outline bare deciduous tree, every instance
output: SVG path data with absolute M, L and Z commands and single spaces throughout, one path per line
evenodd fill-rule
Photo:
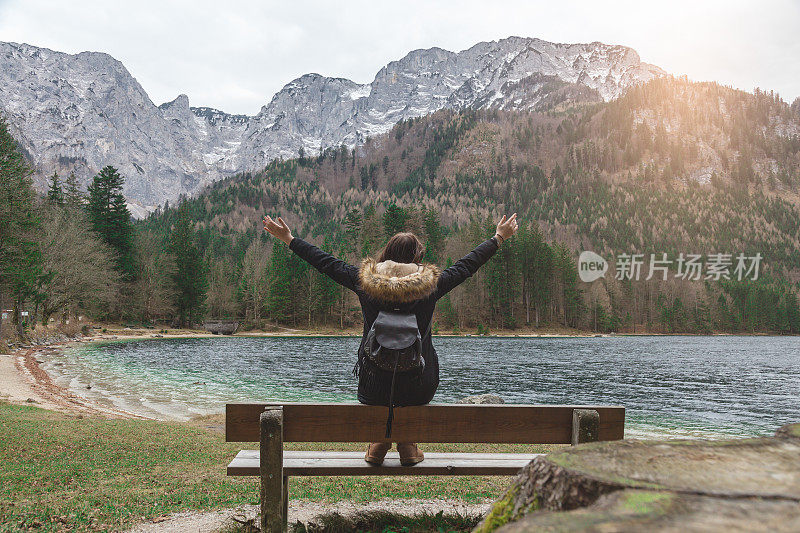
M 50 274 L 44 278 L 40 292 L 45 295 L 41 305 L 42 322 L 46 324 L 52 315 L 60 311 L 64 311 L 64 318 L 70 310 L 74 313 L 99 305 L 106 307 L 112 305 L 118 298 L 120 286 L 120 277 L 114 267 L 114 251 L 89 229 L 89 224 L 80 211 L 73 211 L 60 208 L 53 208 L 45 212 L 41 248 L 45 272 Z
M 162 239 L 151 231 L 139 233 L 136 237 L 136 256 L 135 260 L 138 271 L 136 280 L 134 284 L 134 300 L 137 313 L 145 323 L 161 318 L 167 318 L 174 312 L 175 290 L 173 279 L 176 269 L 175 258 L 165 249 L 167 248 Z
M 271 248 L 264 243 L 261 239 L 257 238 L 250 245 L 246 251 L 242 263 L 241 286 L 246 316 L 257 322 L 261 319 L 266 297 L 269 289 L 268 272 L 270 262 Z
M 238 315 L 239 311 L 239 307 L 237 295 L 237 288 L 235 282 L 237 276 L 234 266 L 228 258 L 220 260 L 211 261 L 210 266 L 209 285 L 206 296 L 206 307 L 211 318 L 230 318 Z

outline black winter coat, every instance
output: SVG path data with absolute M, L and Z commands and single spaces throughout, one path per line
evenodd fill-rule
M 430 328 L 436 302 L 451 290 L 470 277 L 498 251 L 498 243 L 491 237 L 479 245 L 471 252 L 451 266 L 432 279 L 434 285 L 426 296 L 403 303 L 403 307 L 416 315 L 418 326 L 423 337 L 422 354 L 426 363 L 422 376 L 413 378 L 398 374 L 395 385 L 394 404 L 398 406 L 421 405 L 429 403 L 434 395 L 439 383 L 439 366 L 437 353 L 432 344 Z M 364 322 L 362 344 L 380 310 L 392 309 L 394 305 L 387 301 L 375 298 L 376 290 L 372 287 L 365 291 L 360 280 L 359 268 L 337 258 L 296 236 L 289 245 L 291 250 L 319 271 L 357 294 L 361 305 Z M 363 404 L 388 406 L 392 373 L 380 371 L 371 377 L 363 371 L 359 375 L 358 400 Z M 400 266 L 408 266 L 403 264 L 394 264 Z

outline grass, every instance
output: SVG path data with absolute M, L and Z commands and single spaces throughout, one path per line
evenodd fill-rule
M 0 531 L 120 531 L 135 523 L 188 509 L 211 510 L 258 503 L 258 483 L 256 478 L 228 478 L 224 468 L 242 445 L 225 442 L 221 434 L 188 424 L 135 420 L 111 420 L 103 418 L 86 418 L 0 402 Z M 472 502 L 500 496 L 508 487 L 509 477 L 424 477 L 334 477 L 290 478 L 290 498 L 332 502 L 342 500 L 364 501 L 403 498 L 446 498 Z M 425 445 L 423 449 L 431 451 L 471 451 L 546 452 L 554 447 L 517 445 Z M 320 449 L 363 450 L 362 444 L 303 444 L 287 445 L 287 449 Z

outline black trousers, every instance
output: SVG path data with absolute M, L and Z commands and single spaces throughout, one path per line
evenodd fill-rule
M 428 404 L 434 396 L 439 384 L 439 376 L 438 357 L 426 357 L 426 366 L 421 376 L 408 373 L 396 373 L 393 402 L 395 406 L 411 406 Z M 374 367 L 367 359 L 361 366 L 359 373 L 358 400 L 361 404 L 389 406 L 392 380 L 392 372 Z

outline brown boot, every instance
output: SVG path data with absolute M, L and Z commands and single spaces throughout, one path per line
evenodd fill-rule
M 419 449 L 415 443 L 398 443 L 397 447 L 400 457 L 401 466 L 412 466 L 424 460 L 424 453 Z
M 378 466 L 382 464 L 386 454 L 391 449 L 392 443 L 370 443 L 365 456 L 365 461 L 371 464 Z

